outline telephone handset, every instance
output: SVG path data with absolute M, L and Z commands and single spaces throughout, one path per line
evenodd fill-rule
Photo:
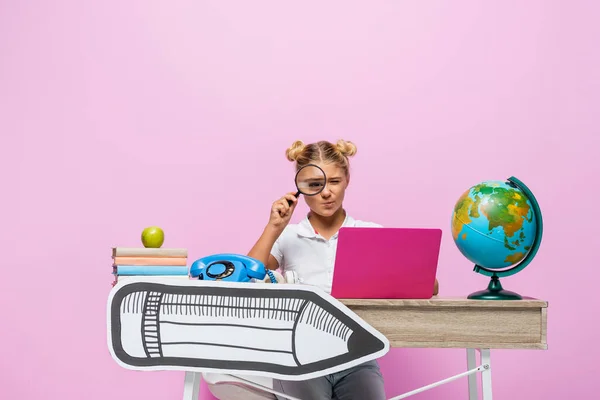
M 264 264 L 260 261 L 251 257 L 243 255 L 230 253 L 223 253 L 207 256 L 199 259 L 193 262 L 189 272 L 191 277 L 202 280 L 218 280 L 238 282 L 250 282 L 253 278 L 257 281 L 263 281 L 266 275 L 268 275 L 272 283 L 277 283 L 275 277 L 271 271 L 265 268 Z

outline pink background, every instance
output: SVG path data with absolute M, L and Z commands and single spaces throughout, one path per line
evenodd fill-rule
M 358 145 L 346 207 L 354 217 L 390 226 L 444 228 L 439 274 L 442 296 L 462 296 L 486 286 L 487 278 L 475 274 L 450 240 L 450 216 L 455 200 L 473 183 L 515 175 L 529 185 L 541 203 L 546 225 L 542 247 L 536 260 L 519 275 L 503 280 L 506 288 L 549 301 L 548 351 L 496 351 L 492 352 L 494 399 L 543 399 L 590 398 L 597 394 L 597 278 L 598 120 L 600 61 L 597 45 L 599 5 L 592 1 L 452 1 L 352 2 L 95 1 L 4 1 L 0 7 L 0 159 L 3 183 L 0 243 L 2 254 L 0 392 L 1 399 L 181 399 L 183 376 L 180 372 L 138 373 L 122 369 L 110 358 L 106 343 L 105 308 L 110 285 L 111 246 L 140 246 L 139 235 L 143 227 L 156 224 L 166 229 L 166 247 L 188 247 L 191 260 L 216 252 L 247 252 L 264 227 L 272 200 L 293 189 L 291 164 L 284 159 L 284 151 L 294 140 L 349 139 Z M 381 360 L 390 397 L 463 371 L 466 367 L 464 351 L 451 349 L 394 349 Z M 413 397 L 417 399 L 466 398 L 467 381 L 463 379 Z M 293 217 L 297 221 L 307 211 L 305 206 Z

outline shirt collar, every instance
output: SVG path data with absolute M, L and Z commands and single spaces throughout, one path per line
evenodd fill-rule
M 319 235 L 314 229 L 310 223 L 308 218 L 308 214 L 298 223 L 298 232 L 297 230 L 298 235 L 309 238 L 315 238 Z M 351 227 L 355 226 L 355 220 L 347 214 L 341 227 Z M 337 238 L 337 232 L 332 236 Z

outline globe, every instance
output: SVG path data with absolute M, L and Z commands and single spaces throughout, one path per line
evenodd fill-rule
M 452 237 L 458 249 L 466 259 L 475 264 L 474 271 L 492 277 L 487 289 L 472 293 L 467 297 L 471 299 L 510 300 L 518 300 L 523 298 L 517 293 L 503 289 L 499 278 L 513 275 L 525 268 L 536 255 L 540 245 L 543 229 L 542 217 L 538 202 L 527 186 L 514 176 L 505 181 L 484 181 L 473 186 L 463 193 L 454 206 L 451 223 Z

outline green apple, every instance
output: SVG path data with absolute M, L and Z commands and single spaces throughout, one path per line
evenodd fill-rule
M 159 248 L 163 245 L 164 241 L 164 231 L 159 227 L 155 226 L 151 226 L 144 229 L 142 233 L 141 238 L 144 247 L 149 248 Z

